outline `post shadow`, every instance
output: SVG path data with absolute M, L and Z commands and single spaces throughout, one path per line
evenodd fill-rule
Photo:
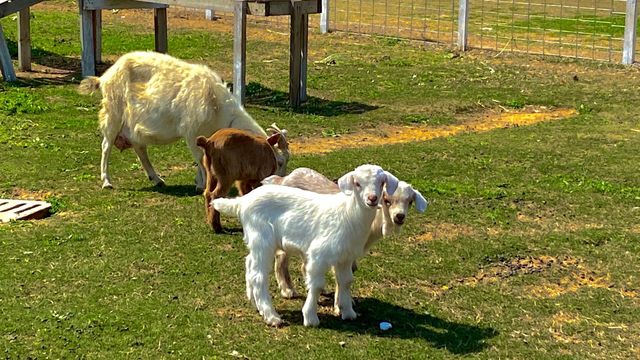
M 311 96 L 308 96 L 308 101 L 300 106 L 293 109 L 289 103 L 289 93 L 268 88 L 259 83 L 251 82 L 246 86 L 246 103 L 257 106 L 286 109 L 296 113 L 317 115 L 326 117 L 350 114 L 362 114 L 379 108 L 378 106 L 370 105 L 357 102 L 333 101 Z

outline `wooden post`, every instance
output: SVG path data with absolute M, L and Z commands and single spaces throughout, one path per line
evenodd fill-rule
M 82 76 L 92 76 L 96 75 L 96 71 L 95 64 L 96 64 L 95 57 L 94 26 L 93 26 L 95 15 L 95 10 L 84 10 L 84 0 L 79 0 L 79 4 L 81 39 L 81 46 L 82 50 L 81 54 L 82 72 Z
M 30 26 L 30 8 L 28 7 L 23 9 L 18 12 L 18 66 L 21 71 L 31 71 L 31 67 Z
M 4 35 L 3 29 L 0 23 L 0 61 L 1 71 L 5 81 L 15 81 L 17 80 L 11 59 L 10 55 Z
M 321 33 L 328 33 L 330 29 L 329 28 L 329 0 L 322 0 L 321 3 L 322 9 L 320 19 L 320 27 Z
M 94 40 L 94 48 L 96 65 L 97 64 L 102 62 L 102 10 L 96 10 L 93 18 Z
M 168 53 L 168 42 L 167 19 L 167 8 L 159 8 L 154 10 L 154 19 L 155 41 L 155 51 L 162 53 Z
M 248 3 L 244 0 L 235 0 L 234 7 L 234 34 L 233 57 L 233 62 L 234 66 L 233 71 L 233 89 L 234 93 L 243 105 L 245 101 L 246 62 L 246 33 L 247 9 Z
M 637 20 L 638 16 L 637 11 L 637 0 L 627 0 L 626 5 L 625 30 L 624 36 L 623 49 L 622 63 L 628 65 L 634 63 L 635 57 L 636 46 L 637 30 Z
M 468 29 L 469 7 L 469 0 L 459 0 L 459 5 L 458 28 L 458 46 L 459 50 L 464 51 L 467 49 L 468 33 L 467 35 Z
M 289 94 L 291 106 L 296 107 L 306 100 L 306 84 L 308 27 L 308 15 L 302 11 L 301 2 L 293 1 L 292 6 L 290 37 L 290 79 Z

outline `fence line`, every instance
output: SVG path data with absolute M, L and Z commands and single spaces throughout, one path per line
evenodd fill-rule
M 340 31 L 387 36 L 438 43 L 457 47 L 462 50 L 473 48 L 497 51 L 547 55 L 633 64 L 640 48 L 637 44 L 637 23 L 638 17 L 637 0 L 323 0 L 323 13 L 319 16 L 310 16 L 310 26 L 318 26 L 321 32 Z M 250 17 L 250 21 L 282 27 L 289 26 L 288 17 Z M 223 17 L 229 14 L 215 14 Z
M 331 30 L 383 35 L 455 45 L 462 49 L 473 48 L 611 61 L 621 61 L 627 64 L 632 63 L 636 54 L 637 0 L 417 0 L 334 0 L 321 27 Z

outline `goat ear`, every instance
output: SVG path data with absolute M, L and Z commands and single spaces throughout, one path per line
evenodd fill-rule
M 271 135 L 267 138 L 267 142 L 272 146 L 275 146 L 278 142 L 280 138 L 280 133 L 275 133 Z
M 354 178 L 353 172 L 349 172 L 338 179 L 338 185 L 340 190 L 344 193 L 348 195 L 352 193 L 354 189 L 354 184 L 353 186 Z
M 421 213 L 425 211 L 428 205 L 427 201 L 422 195 L 419 191 L 414 189 L 414 197 L 416 210 Z
M 398 186 L 399 180 L 394 175 L 387 171 L 383 171 L 386 176 L 386 182 L 385 180 L 386 186 L 386 190 L 387 194 L 392 195 L 394 194 Z
M 261 184 L 265 185 L 268 184 L 279 184 L 281 183 L 283 178 L 277 175 L 272 175 L 267 177 L 261 181 Z
M 196 145 L 204 149 L 205 147 L 206 149 L 207 142 L 207 138 L 203 136 L 198 136 L 196 140 Z

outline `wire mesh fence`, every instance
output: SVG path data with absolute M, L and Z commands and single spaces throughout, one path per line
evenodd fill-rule
M 467 47 L 504 52 L 516 52 L 619 62 L 622 57 L 626 9 L 626 0 L 469 0 L 469 16 L 467 28 Z M 432 42 L 447 45 L 457 45 L 459 0 L 329 0 L 328 27 L 331 31 L 337 31 L 386 36 Z M 289 27 L 289 17 L 249 17 L 250 22 L 284 28 Z M 309 26 L 319 28 L 320 15 L 311 15 Z M 217 13 L 218 16 L 232 17 L 232 14 Z M 640 48 L 636 46 L 636 57 Z

